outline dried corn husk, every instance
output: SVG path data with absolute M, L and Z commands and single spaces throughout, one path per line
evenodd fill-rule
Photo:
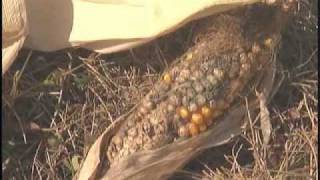
M 178 169 L 182 167 L 191 159 L 206 149 L 224 144 L 228 142 L 234 137 L 240 134 L 245 126 L 250 114 L 254 118 L 257 109 L 259 109 L 259 102 L 253 93 L 247 97 L 247 104 L 238 104 L 231 106 L 229 110 L 217 124 L 206 132 L 199 135 L 183 141 L 177 141 L 152 150 L 143 150 L 132 154 L 122 159 L 109 167 L 105 166 L 106 162 L 105 153 L 108 145 L 113 135 L 119 131 L 120 127 L 127 119 L 126 115 L 115 122 L 107 129 L 102 134 L 91 147 L 79 173 L 77 178 L 80 180 L 85 179 L 166 179 Z M 284 19 L 278 16 L 270 16 L 271 20 L 265 25 L 261 23 L 260 28 L 265 29 L 267 34 L 273 37 L 273 44 L 268 44 L 271 56 L 266 56 L 269 63 L 264 64 L 262 69 L 254 77 L 250 83 L 256 88 L 257 92 L 262 92 L 268 102 L 276 91 L 278 81 L 276 77 L 277 68 L 276 63 L 276 55 L 274 53 L 278 46 L 280 37 L 280 32 Z M 134 113 L 134 110 L 128 114 Z
M 192 20 L 231 9 L 237 7 L 258 2 L 262 2 L 264 0 L 201 0 L 203 1 L 191 0 L 187 1 L 181 0 L 172 1 L 168 0 L 73 0 L 66 1 L 62 0 L 47 1 L 39 0 L 25 1 L 23 0 L 4 0 L 2 5 L 4 28 L 3 39 L 6 41 L 11 38 L 16 41 L 3 42 L 3 55 L 2 62 L 4 66 L 3 74 L 13 61 L 17 53 L 22 46 L 27 35 L 28 35 L 24 46 L 31 49 L 45 51 L 53 51 L 74 46 L 79 46 L 93 50 L 102 53 L 109 53 L 131 48 L 150 41 L 167 33 L 174 31 L 188 22 Z M 13 28 L 16 29 L 8 34 L 8 30 Z

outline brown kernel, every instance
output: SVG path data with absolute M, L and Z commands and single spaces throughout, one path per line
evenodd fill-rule
M 198 113 L 194 113 L 193 115 L 192 113 L 191 122 L 197 125 L 205 124 L 204 123 L 204 119 L 202 115 L 203 114 Z
M 181 126 L 178 131 L 179 136 L 182 137 L 188 137 L 190 135 L 189 130 L 186 126 Z
M 149 108 L 149 110 L 154 108 L 154 103 L 150 101 L 146 101 L 144 104 L 144 105 L 148 110 Z
M 189 107 L 189 111 L 192 112 L 193 112 L 197 111 L 198 107 L 197 107 L 196 103 L 190 103 Z
M 187 126 L 191 135 L 194 136 L 199 134 L 199 130 L 198 126 L 193 123 L 188 123 Z

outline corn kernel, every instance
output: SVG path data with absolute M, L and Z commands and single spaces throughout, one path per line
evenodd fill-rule
M 202 115 L 203 114 L 198 113 L 194 113 L 193 115 L 192 113 L 191 122 L 197 125 L 205 124 L 204 123 L 204 119 Z
M 186 59 L 189 60 L 191 60 L 193 56 L 193 55 L 194 54 L 191 53 L 187 54 L 187 55 Z
M 264 45 L 269 48 L 272 48 L 273 42 L 274 41 L 270 38 L 268 38 L 264 40 Z
M 182 137 L 188 137 L 190 135 L 189 130 L 186 126 L 181 126 L 178 131 L 179 136 Z
M 179 114 L 181 118 L 186 119 L 190 116 L 190 114 L 187 108 L 185 107 L 180 107 L 178 110 L 178 114 Z
M 203 117 L 207 119 L 212 117 L 213 112 L 209 107 L 205 105 L 206 106 L 204 106 L 201 108 L 201 112 L 203 116 Z
M 171 78 L 170 74 L 166 73 L 163 77 L 164 82 L 168 83 L 168 84 L 172 82 L 172 78 Z
M 215 68 L 213 72 L 216 77 L 221 80 L 223 78 L 224 74 L 225 73 L 221 70 L 216 68 L 216 70 Z
M 198 126 L 193 123 L 188 123 L 188 128 L 191 135 L 194 136 L 199 134 L 199 130 Z

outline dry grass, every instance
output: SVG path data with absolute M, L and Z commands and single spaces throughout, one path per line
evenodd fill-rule
M 21 52 L 17 61 L 2 81 L 3 96 L 2 105 L 3 116 L 2 126 L 3 130 L 2 143 L 2 172 L 5 179 L 70 179 L 76 172 L 88 149 L 95 139 L 113 120 L 133 107 L 150 89 L 161 73 L 173 59 L 183 52 L 191 44 L 190 39 L 193 25 L 191 24 L 177 32 L 135 50 L 111 55 L 101 56 L 82 49 L 66 50 L 54 53 L 31 52 L 27 50 Z M 317 13 L 317 1 L 308 0 L 299 2 L 300 7 L 285 33 L 282 47 L 278 58 L 283 65 L 282 72 L 284 80 L 277 94 L 268 107 L 270 112 L 273 129 L 270 144 L 266 147 L 262 145 L 260 126 L 256 123 L 252 123 L 250 128 L 241 137 L 226 145 L 207 151 L 188 164 L 186 168 L 178 173 L 171 179 L 243 179 L 247 178 L 260 179 L 317 179 L 318 169 L 318 111 L 317 107 L 318 103 L 318 76 Z

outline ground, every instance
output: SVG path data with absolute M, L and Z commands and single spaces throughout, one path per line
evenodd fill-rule
M 100 56 L 90 51 L 82 49 L 69 49 L 51 53 L 23 50 L 11 69 L 2 79 L 2 119 L 2 174 L 5 179 L 70 179 L 76 173 L 90 146 L 106 127 L 115 119 L 132 108 L 150 89 L 161 73 L 173 59 L 181 54 L 190 46 L 193 22 L 178 31 L 136 49 L 114 54 Z M 226 145 L 208 150 L 193 160 L 182 170 L 176 173 L 172 179 L 230 178 L 235 179 L 253 178 L 296 179 L 317 179 L 318 169 L 318 87 L 318 82 L 317 5 L 318 1 L 311 0 L 307 1 L 299 1 L 299 7 L 284 34 L 282 44 L 278 58 L 282 65 L 283 82 L 274 98 L 268 106 L 273 129 L 267 152 L 262 146 L 260 136 L 260 128 L 258 124 L 253 125 L 240 137 Z

